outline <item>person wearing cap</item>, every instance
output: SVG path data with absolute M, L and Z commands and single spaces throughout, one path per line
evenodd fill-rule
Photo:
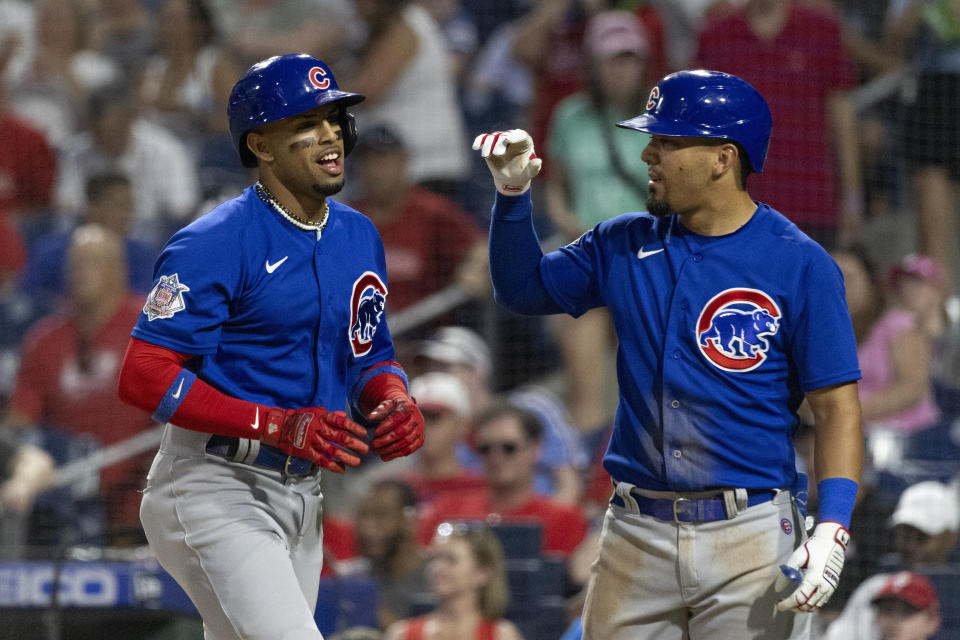
M 944 567 L 957 544 L 960 533 L 960 499 L 952 486 L 934 481 L 925 481 L 910 486 L 901 494 L 896 507 L 887 524 L 892 529 L 900 569 L 917 572 Z M 898 574 L 880 573 L 864 580 L 852 594 L 840 615 L 828 625 L 823 636 L 824 640 L 871 640 L 877 623 L 877 611 L 871 604 L 878 594 L 887 586 L 890 578 Z
M 430 435 L 424 439 L 424 445 L 415 457 L 414 466 L 410 471 L 399 473 L 399 479 L 411 485 L 416 492 L 418 504 L 424 506 L 445 495 L 456 495 L 483 487 L 484 480 L 481 474 L 463 467 L 457 457 L 458 446 L 465 444 L 470 428 L 471 408 L 471 398 L 465 384 L 453 374 L 436 371 L 425 373 L 412 379 L 410 387 L 411 392 L 424 416 L 425 429 Z
M 624 120 L 641 110 L 649 88 L 645 70 L 650 48 L 644 25 L 635 14 L 625 11 L 603 11 L 592 17 L 587 24 L 584 39 L 585 89 L 561 101 L 554 110 L 548 130 L 547 153 L 551 161 L 545 189 L 546 211 L 565 242 L 570 242 L 600 222 L 626 211 L 642 211 L 646 204 L 646 164 L 639 154 L 630 151 L 646 143 L 646 135 L 609 126 L 609 122 Z M 615 340 L 609 313 L 603 309 L 595 309 L 576 319 L 566 316 L 557 317 L 555 328 L 564 364 L 564 394 L 575 424 L 581 432 L 592 433 L 606 428 L 613 417 L 615 402 L 608 391 L 614 374 L 613 355 Z
M 543 427 L 542 441 L 534 481 L 537 491 L 559 502 L 576 503 L 581 495 L 583 484 L 580 470 L 586 465 L 586 457 L 566 406 L 552 392 L 541 386 L 531 384 L 512 389 L 504 396 L 510 404 L 533 413 L 539 418 Z M 418 344 L 413 362 L 429 370 L 440 370 L 454 375 L 460 379 L 469 391 L 473 417 L 490 407 L 494 399 L 491 381 L 493 363 L 487 343 L 479 334 L 465 327 L 448 326 L 439 328 Z M 463 466 L 469 469 L 482 470 L 482 462 L 470 446 L 465 443 L 458 448 L 458 458 Z
M 355 164 L 361 195 L 350 204 L 366 214 L 374 223 L 383 239 L 387 268 L 390 278 L 389 311 L 396 312 L 452 284 L 479 281 L 484 284 L 467 288 L 475 294 L 486 293 L 489 287 L 485 251 L 485 238 L 475 219 L 451 198 L 430 191 L 410 181 L 409 176 L 410 157 L 407 145 L 398 129 L 386 124 L 378 124 L 360 134 L 352 160 Z M 468 269 L 478 273 L 465 273 Z
M 875 610 L 877 633 L 874 637 L 878 640 L 928 640 L 939 630 L 941 622 L 938 594 L 935 587 L 928 578 L 922 575 L 908 572 L 901 572 L 889 577 L 880 592 L 871 601 Z
M 839 583 L 861 471 L 863 443 L 857 382 L 861 375 L 840 270 L 824 249 L 769 204 L 755 201 L 748 190 L 750 174 L 763 172 L 774 119 L 762 94 L 741 78 L 716 70 L 692 69 L 668 74 L 651 90 L 643 113 L 616 125 L 650 135 L 646 147 L 634 149 L 648 165 L 647 212 L 627 212 L 598 224 L 574 241 L 544 256 L 532 220 L 531 182 L 542 166 L 529 133 L 519 129 L 480 134 L 472 146 L 486 161 L 496 189 L 488 246 L 495 299 L 513 312 L 534 315 L 565 313 L 576 318 L 595 308 L 608 307 L 616 329 L 619 403 L 603 463 L 616 487 L 605 514 L 598 559 L 592 567 L 584 608 L 584 637 L 610 640 L 677 638 L 809 638 L 812 613 L 828 601 Z M 797 472 L 793 440 L 803 399 L 813 410 L 819 504 L 816 525 L 809 536 L 804 525 L 806 478 Z
M 382 242 L 373 223 L 358 211 L 333 199 L 345 183 L 345 158 L 356 142 L 356 123 L 349 109 L 365 97 L 340 89 L 329 66 L 306 53 L 271 57 L 250 67 L 232 87 L 227 114 L 234 147 L 243 166 L 257 170 L 257 182 L 174 234 L 157 260 L 155 279 L 130 338 L 119 376 L 119 397 L 166 426 L 144 490 L 139 514 L 148 542 L 162 566 L 182 586 L 202 616 L 206 640 L 321 640 L 314 616 L 323 561 L 321 469 L 341 475 L 371 450 L 385 462 L 415 452 L 423 443 L 423 417 L 408 392 L 405 372 L 398 362 L 385 316 L 388 282 Z

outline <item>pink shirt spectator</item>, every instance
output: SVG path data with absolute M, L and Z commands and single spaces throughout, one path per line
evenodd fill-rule
M 902 332 L 915 328 L 916 324 L 913 313 L 902 309 L 891 309 L 883 314 L 877 321 L 870 333 L 858 350 L 859 359 L 863 377 L 860 382 L 860 395 L 862 399 L 885 388 L 893 378 L 892 362 L 890 356 L 891 344 L 895 337 Z M 929 390 L 922 400 L 914 407 L 899 414 L 865 424 L 867 430 L 884 427 L 904 433 L 912 433 L 931 426 L 939 419 L 940 415 Z

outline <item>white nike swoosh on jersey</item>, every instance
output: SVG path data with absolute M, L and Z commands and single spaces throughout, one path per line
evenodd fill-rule
M 652 255 L 654 255 L 664 251 L 664 247 L 656 250 L 644 251 L 643 247 L 641 247 L 637 254 L 638 259 L 643 259 Z
M 179 399 L 181 393 L 184 380 L 185 379 L 181 378 L 180 383 L 177 390 L 175 394 L 171 395 L 173 399 Z
M 268 259 L 265 262 L 265 266 L 267 273 L 272 273 L 282 264 L 289 258 L 286 255 L 285 257 L 273 264 L 271 264 Z
M 257 407 L 255 417 L 255 422 L 250 425 L 254 430 L 258 430 L 259 428 L 259 410 Z

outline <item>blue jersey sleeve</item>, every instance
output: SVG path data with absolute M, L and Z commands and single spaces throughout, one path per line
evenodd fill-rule
M 540 263 L 540 272 L 544 283 L 551 296 L 564 311 L 576 318 L 589 310 L 606 304 L 602 296 L 602 248 L 605 225 L 602 223 L 593 229 L 583 234 L 579 239 L 546 255 Z
M 797 292 L 798 298 L 797 312 L 793 321 L 796 327 L 792 341 L 792 360 L 796 366 L 800 387 L 805 392 L 845 382 L 856 380 L 861 377 L 854 334 L 846 302 L 842 275 L 838 265 L 822 250 L 816 257 L 808 262 Z
M 176 233 L 161 253 L 154 270 L 154 287 L 148 295 L 144 308 L 132 333 L 134 337 L 184 353 L 209 354 L 217 350 L 223 323 L 227 320 L 241 287 L 243 265 L 238 256 L 243 254 L 238 227 L 209 214 Z
M 532 201 L 529 193 L 518 196 L 504 196 L 498 192 L 492 212 L 489 241 L 489 257 L 492 282 L 496 301 L 512 311 L 523 314 L 548 314 L 557 313 L 561 310 L 545 288 L 540 276 L 539 267 L 542 257 L 540 246 L 532 221 Z

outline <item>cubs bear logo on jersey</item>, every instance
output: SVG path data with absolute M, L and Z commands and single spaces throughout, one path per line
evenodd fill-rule
M 780 309 L 770 296 L 762 291 L 748 288 L 731 288 L 718 293 L 704 307 L 699 317 L 696 328 L 699 349 L 713 365 L 725 371 L 744 372 L 755 369 L 765 361 L 770 345 L 765 336 L 775 335 L 779 329 Z
M 177 273 L 170 276 L 162 276 L 149 295 L 142 311 L 147 314 L 148 321 L 152 321 L 158 318 L 170 318 L 177 312 L 186 308 L 182 293 L 190 291 L 189 287 L 179 282 Z
M 383 314 L 387 292 L 386 287 L 378 275 L 371 271 L 366 271 L 354 282 L 351 299 L 351 318 L 348 337 L 353 354 L 357 357 L 365 355 L 371 350 L 373 339 Z

